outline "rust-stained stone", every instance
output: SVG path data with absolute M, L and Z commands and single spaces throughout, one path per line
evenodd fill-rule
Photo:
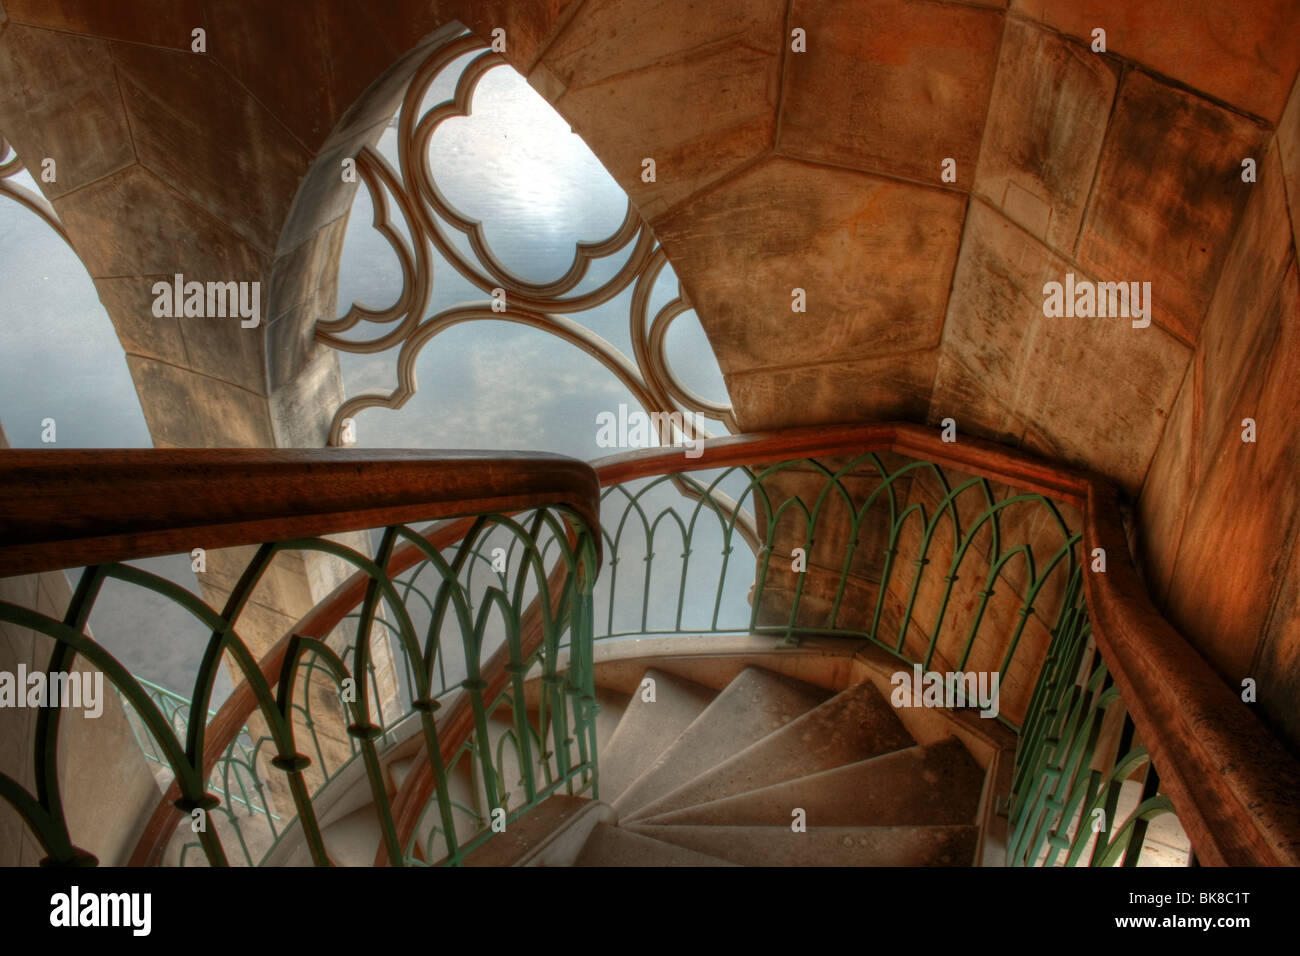
M 957 252 L 966 199 L 958 194 L 775 157 L 758 165 L 731 182 L 687 204 L 658 225 L 657 232 L 696 308 L 724 373 L 833 360 L 843 361 L 931 349 L 939 343 L 947 292 Z M 806 313 L 791 312 L 793 288 L 806 290 Z
M 1072 254 L 1091 187 L 1117 84 L 1114 63 L 1058 36 L 1013 18 L 1007 24 L 976 176 L 976 189 L 1016 222 L 1061 253 Z
M 1136 554 L 1143 569 L 1148 590 L 1158 607 L 1164 608 L 1188 508 L 1199 480 L 1201 466 L 1197 448 L 1201 431 L 1199 416 L 1201 412 L 1197 397 L 1201 391 L 1199 361 L 1194 358 L 1187 370 L 1185 379 L 1147 474 L 1138 503 L 1138 536 Z
M 444 0 L 444 6 L 464 24 L 486 40 L 492 40 L 492 29 L 503 28 L 506 32 L 506 45 L 505 58 L 521 72 L 527 74 L 536 63 L 538 58 L 551 40 L 564 26 L 571 15 L 585 5 L 578 0 L 525 0 Z
M 752 0 L 739 3 L 698 5 L 684 18 L 679 4 L 671 2 L 644 3 L 639 0 L 609 0 L 584 4 L 543 57 L 531 80 L 580 134 L 649 220 L 655 221 L 677 203 L 769 148 L 774 137 L 784 19 L 782 5 Z M 656 182 L 642 182 L 642 160 L 648 157 L 656 161 Z
M 381 3 L 355 3 L 358 14 L 365 18 L 385 45 L 392 61 L 406 54 L 431 33 L 457 20 L 458 7 L 475 0 L 466 0 L 459 3 L 442 0 L 387 0 Z
M 728 392 L 735 407 L 741 432 L 810 424 L 921 419 L 924 415 L 938 357 L 937 349 L 902 356 L 737 373 L 726 378 Z
M 266 259 L 224 225 L 138 164 L 56 201 L 54 205 L 91 277 L 182 273 L 195 281 L 241 281 L 261 278 Z M 216 276 L 197 273 L 216 272 Z
M 1293 425 L 1300 417 L 1300 284 L 1294 263 L 1260 324 L 1275 330 L 1274 347 L 1258 357 L 1258 372 L 1246 376 L 1187 517 L 1168 600 L 1168 616 L 1234 687 L 1251 672 L 1258 647 L 1286 570 L 1300 514 L 1300 487 L 1295 477 L 1300 465 Z M 1257 442 L 1242 443 L 1240 421 L 1249 416 L 1257 422 Z
M 1254 677 L 1257 681 L 1258 707 L 1265 721 L 1285 740 L 1290 742 L 1292 753 L 1300 760 L 1300 709 L 1294 705 L 1300 698 L 1300 587 L 1283 585 L 1279 591 L 1263 638 Z M 1289 551 L 1290 557 L 1281 574 L 1281 582 L 1300 581 L 1300 535 L 1293 534 Z
M 152 290 L 154 283 L 160 281 L 173 282 L 173 275 L 131 276 L 97 279 L 93 280 L 100 299 L 113 323 L 124 352 L 184 367 L 189 364 L 181 328 L 181 318 L 157 318 L 152 312 L 154 297 Z
M 316 0 L 309 4 L 282 3 L 250 4 L 244 0 L 208 0 L 206 9 L 213 27 L 209 30 L 208 53 L 222 64 L 307 147 L 314 150 L 323 143 L 343 114 L 390 63 L 393 55 L 361 8 L 350 0 Z
M 1209 0 L 1082 0 L 1013 0 L 1011 11 L 1043 21 L 1054 28 L 1090 42 L 1093 28 L 1104 27 L 1108 51 L 1132 58 L 1162 74 L 1276 123 L 1281 113 L 1300 65 L 1300 13 L 1294 0 L 1257 0 L 1246 7 Z
M 265 400 L 252 392 L 213 378 L 150 359 L 128 355 L 127 362 L 132 374 L 151 435 L 173 445 L 184 447 L 275 447 Z
M 206 21 L 200 0 L 131 0 L 127 2 L 105 2 L 101 0 L 6 0 L 7 11 L 11 21 L 71 33 L 83 34 L 190 51 L 193 40 L 191 31 L 198 26 L 209 30 L 209 44 L 211 31 Z
M 1293 255 L 1284 188 L 1277 152 L 1273 150 L 1259 162 L 1259 180 L 1252 188 L 1252 198 L 1228 256 L 1207 315 L 1197 359 L 1204 367 L 1203 390 L 1197 397 L 1203 412 L 1199 457 L 1206 461 L 1225 430 L 1240 426 L 1229 420 L 1229 413 L 1245 380 L 1261 374 L 1260 364 L 1274 345 L 1277 331 L 1258 320 L 1267 313 Z
M 1136 330 L 1126 318 L 1046 318 L 1042 311 L 1044 283 L 1063 280 L 1068 271 L 1083 279 L 1082 272 L 980 202 L 973 202 L 953 288 L 929 417 L 934 423 L 946 416 L 957 420 L 958 431 L 1008 441 L 1008 428 L 1024 422 L 1023 444 L 1032 450 L 1109 474 L 1131 491 L 1140 486 L 1192 352 L 1155 325 Z
M 1275 141 L 1278 147 L 1285 180 L 1293 236 L 1300 242 L 1300 79 L 1297 79 L 1286 110 L 1275 134 Z
M 850 0 L 834 3 L 793 0 L 789 24 L 807 30 L 807 53 L 788 53 L 778 149 L 783 153 L 938 184 L 944 158 L 956 159 L 958 188 L 971 188 L 1004 25 L 1002 12 L 968 6 L 897 0 Z
M 222 221 L 247 241 L 268 253 L 276 247 L 283 221 L 308 165 L 307 153 L 267 111 L 212 58 L 116 42 L 112 48 L 140 162 Z
M 1262 158 L 1267 142 L 1266 130 L 1251 121 L 1135 71 L 1126 74 L 1103 150 L 1099 172 L 1078 249 L 1078 260 L 1090 274 L 1103 281 L 1151 281 L 1154 322 L 1194 345 L 1200 333 L 1201 323 L 1235 230 L 1254 186 L 1241 180 L 1243 157 Z
M 1261 366 L 1276 343 L 1277 328 L 1263 322 L 1292 256 L 1292 238 L 1288 222 L 1281 166 L 1275 149 L 1260 161 L 1258 180 L 1225 264 L 1203 327 L 1201 341 L 1146 480 L 1140 503 L 1142 522 L 1141 547 L 1151 586 L 1162 601 L 1167 590 L 1188 504 L 1225 432 L 1239 432 L 1240 422 L 1230 419 L 1235 399 L 1246 381 L 1262 375 Z
M 130 132 L 113 74 L 112 62 L 105 42 L 25 27 L 15 23 L 5 31 L 0 47 L 0 73 L 8 78 L 0 86 L 0 132 L 7 136 L 48 198 L 53 199 L 136 162 Z M 43 182 L 41 163 L 46 156 L 56 161 L 56 181 Z

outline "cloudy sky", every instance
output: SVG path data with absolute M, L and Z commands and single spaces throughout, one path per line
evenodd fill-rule
M 41 421 L 56 419 L 58 448 L 149 447 L 151 442 L 121 347 L 79 258 L 37 217 L 12 201 L 0 200 L 0 419 L 12 447 L 41 447 Z M 357 416 L 358 444 L 363 447 L 536 449 L 591 459 L 611 452 L 596 445 L 596 415 L 635 403 L 626 388 L 592 358 L 546 333 L 505 322 L 476 322 L 453 327 L 426 345 L 417 364 L 418 392 L 402 410 L 369 409 Z M 446 196 L 465 214 L 481 220 L 495 252 L 506 266 L 528 281 L 550 281 L 567 271 L 576 242 L 603 239 L 616 229 L 626 212 L 626 195 L 568 126 L 513 70 L 492 69 L 479 85 L 472 117 L 446 122 L 432 144 L 431 164 Z M 108 586 L 90 623 L 98 638 L 139 675 L 185 693 L 208 635 L 171 604 L 122 585 Z M 374 308 L 390 304 L 401 288 L 397 263 L 385 241 L 371 227 L 371 201 L 361 187 L 351 217 L 341 263 L 338 300 L 341 315 L 355 301 Z M 721 376 L 695 315 L 679 317 L 669 336 L 669 357 L 682 381 L 710 399 L 726 398 Z M 395 352 L 373 355 L 339 354 L 348 394 L 395 387 Z M 630 355 L 629 290 L 596 310 L 572 316 Z M 487 300 L 440 258 L 434 262 L 435 289 L 428 316 L 458 304 Z M 179 556 L 138 563 L 191 589 L 197 588 L 187 560 Z M 676 294 L 676 278 L 667 267 L 655 286 L 650 315 Z M 623 254 L 597 264 L 578 290 L 589 289 L 618 270 Z M 746 572 L 732 572 L 728 602 L 743 616 Z M 656 571 L 656 598 L 675 599 L 675 570 Z M 716 575 L 692 605 L 706 618 L 711 614 Z M 396 130 L 388 129 L 379 145 L 396 167 Z M 440 79 L 426 103 L 444 100 L 450 85 Z M 22 173 L 15 181 L 36 188 Z

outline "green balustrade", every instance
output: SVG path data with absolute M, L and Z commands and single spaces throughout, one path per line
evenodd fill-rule
M 391 861 L 418 862 L 413 846 L 400 846 L 381 758 L 401 724 L 421 734 L 435 780 L 432 806 L 450 865 L 494 834 L 485 824 L 499 805 L 512 820 L 552 793 L 595 790 L 594 690 L 590 651 L 591 593 L 598 558 L 594 539 L 577 515 L 557 506 L 517 516 L 482 515 L 457 546 L 440 551 L 405 524 L 376 531 L 372 556 L 321 537 L 262 544 L 220 611 L 178 584 L 129 564 L 110 563 L 84 569 L 62 621 L 1 601 L 0 618 L 55 639 L 48 670 L 67 670 L 78 653 L 103 672 L 122 698 L 146 759 L 169 768 L 180 791 L 181 831 L 189 835 L 188 817 L 196 808 L 206 811 L 205 825 L 178 849 L 181 864 L 256 865 L 272 854 L 288 832 L 300 834 L 317 866 L 330 863 L 313 802 L 357 760 L 363 765 Z M 241 615 L 278 553 L 295 551 L 331 554 L 367 576 L 365 599 L 335 632 L 351 631 L 349 643 L 292 635 L 278 684 L 268 684 L 240 633 Z M 211 631 L 190 699 L 134 677 L 85 629 L 98 593 L 110 578 L 153 591 L 185 609 Z M 38 715 L 34 749 L 36 794 L 0 774 L 0 795 L 17 810 L 56 866 L 96 862 L 75 844 L 64 819 L 56 761 L 60 713 L 47 706 Z M 485 785 L 487 805 L 472 812 L 473 830 L 456 829 L 448 777 L 456 762 L 443 762 L 435 712 L 463 693 L 475 714 L 475 729 L 461 750 Z M 223 658 L 252 689 L 266 732 L 255 741 L 248 726 L 236 737 L 207 776 L 201 770 L 213 689 Z M 510 710 L 523 799 L 506 807 L 511 782 L 501 772 L 504 749 L 490 746 L 488 721 L 503 708 Z M 374 641 L 389 642 L 402 675 L 396 719 L 385 720 L 374 664 Z M 497 646 L 509 649 L 511 680 L 495 700 L 486 701 L 481 666 Z M 319 732 L 323 723 L 345 726 L 350 755 L 332 760 Z M 420 550 L 420 562 L 393 578 L 385 570 L 399 542 Z M 535 716 L 528 711 L 524 678 L 536 672 L 546 686 Z M 522 621 L 531 606 L 541 624 L 538 645 L 525 653 Z M 307 688 L 324 683 L 339 704 L 328 714 Z M 566 671 L 559 674 L 561 636 L 569 649 Z M 277 778 L 288 805 L 273 805 Z

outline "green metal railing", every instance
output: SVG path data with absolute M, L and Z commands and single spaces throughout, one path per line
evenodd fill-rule
M 653 634 L 747 633 L 774 636 L 793 646 L 811 635 L 865 639 L 905 663 L 957 671 L 976 667 L 997 672 L 1003 688 L 1011 672 L 1024 678 L 1009 689 L 1022 699 L 997 719 L 1015 731 L 1032 689 L 1032 677 L 1045 655 L 1053 624 L 1068 610 L 1066 583 L 1078 572 L 1080 533 L 1069 528 L 1056 505 L 1044 495 L 1010 493 L 979 477 L 951 475 L 933 462 L 890 460 L 872 452 L 830 465 L 814 459 L 793 459 L 758 468 L 736 467 L 705 473 L 678 473 L 606 488 L 602 495 L 602 533 L 608 558 L 597 586 L 597 640 Z M 1023 639 L 1031 627 L 1037 637 L 1031 649 Z M 1025 532 L 1030 526 L 1039 529 L 1034 543 Z M 743 604 L 751 584 L 750 607 Z
M 1077 599 L 1057 630 L 1051 651 L 1042 672 L 1018 746 L 1012 792 L 1007 860 L 1013 866 L 1137 866 L 1142 857 L 1149 824 L 1160 816 L 1175 813 L 1171 800 L 1159 791 L 1159 778 L 1108 669 L 1091 637 L 1091 624 L 1081 598 L 1081 573 L 1076 573 L 1070 585 Z M 1121 799 L 1134 805 L 1121 814 Z
M 440 552 L 409 526 L 393 525 L 376 532 L 372 556 L 324 538 L 300 538 L 261 545 L 221 612 L 178 584 L 129 564 L 108 563 L 84 569 L 62 621 L 8 602 L 0 602 L 0 619 L 50 636 L 56 641 L 48 670 L 64 670 L 77 654 L 101 670 L 127 704 L 145 755 L 171 769 L 181 794 L 175 805 L 187 815 L 179 830 L 190 837 L 189 817 L 198 809 L 208 814 L 193 843 L 179 848 L 183 864 L 197 848 L 211 866 L 232 863 L 223 834 L 239 847 L 233 863 L 257 864 L 292 829 L 303 837 L 315 864 L 330 862 L 312 801 L 355 760 L 363 762 L 390 861 L 418 862 L 414 846 L 400 846 L 382 773 L 381 751 L 402 719 L 417 724 L 437 782 L 431 806 L 439 822 L 446 863 L 455 864 L 492 835 L 492 829 L 457 830 L 435 713 L 453 697 L 465 694 L 476 724 L 461 750 L 483 781 L 488 812 L 475 815 L 476 824 L 500 807 L 513 819 L 555 791 L 578 793 L 595 788 L 594 693 L 590 661 L 591 595 L 597 553 L 592 533 L 574 512 L 554 506 L 518 516 L 481 515 L 458 545 Z M 239 632 L 241 614 L 278 553 L 318 551 L 344 560 L 368 578 L 364 600 L 352 619 L 354 638 L 345 648 L 298 634 L 291 638 L 277 687 L 269 686 Z M 136 678 L 88 634 L 86 624 L 102 587 L 110 578 L 153 591 L 188 611 L 212 632 L 189 699 Z M 73 844 L 62 813 L 56 762 L 60 711 L 47 707 L 38 714 L 35 751 L 37 794 L 0 775 L 0 795 L 15 807 L 55 864 L 95 862 Z M 252 686 L 266 731 L 254 744 L 249 727 L 236 737 L 209 776 L 201 772 L 208 721 L 214 713 L 208 706 L 223 658 Z M 399 718 L 384 722 L 373 662 L 377 640 L 391 638 L 404 672 Z M 522 791 L 513 804 L 489 739 L 489 719 L 508 710 L 512 721 Z M 485 700 L 481 668 L 487 654 L 508 648 L 512 681 L 494 701 Z M 330 723 L 346 735 L 351 754 L 332 766 L 322 745 L 321 726 Z M 386 569 L 399 541 L 419 549 L 422 559 L 403 576 L 390 577 Z M 325 680 L 339 701 L 337 714 L 315 714 L 308 686 Z M 521 623 L 530 607 L 539 612 L 541 635 L 537 647 L 525 655 Z M 524 678 L 539 673 L 547 689 L 531 714 L 524 695 Z M 267 793 L 285 791 L 294 817 L 285 823 Z M 472 582 L 470 568 L 496 557 L 496 573 Z M 572 649 L 565 674 L 556 669 L 561 635 Z M 419 582 L 420 607 L 408 606 Z

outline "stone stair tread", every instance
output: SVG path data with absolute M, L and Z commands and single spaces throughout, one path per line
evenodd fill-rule
M 828 690 L 750 665 L 741 671 L 675 741 L 654 760 L 643 765 L 645 771 L 611 803 L 620 818 L 630 816 L 635 811 L 709 771 L 741 750 L 806 713 L 832 696 Z
M 471 851 L 462 860 L 462 866 L 486 867 L 513 866 L 550 838 L 555 831 L 576 816 L 589 811 L 591 801 L 582 797 L 558 794 L 546 799 L 510 824 L 503 833 L 495 833 L 482 844 Z
M 630 703 L 630 696 L 608 688 L 597 686 L 594 691 L 598 707 L 596 717 L 597 753 L 603 758 L 622 717 Z
M 864 681 L 838 694 L 753 744 L 709 771 L 624 817 L 624 821 L 659 815 L 693 805 L 706 803 L 917 745 L 888 702 L 870 681 Z
M 663 825 L 633 823 L 624 825 L 627 830 L 746 866 L 971 866 L 979 834 L 977 827 L 956 825 L 919 826 L 811 827 L 804 833 L 793 832 L 789 826 L 762 827 L 740 826 Z
M 666 842 L 603 822 L 595 827 L 574 864 L 575 866 L 664 867 L 735 866 L 732 862 L 673 843 Z
M 805 810 L 807 828 L 835 826 L 974 825 L 984 772 L 957 738 L 951 737 L 938 743 L 910 748 L 718 800 L 647 818 L 643 822 L 670 824 L 790 827 L 796 807 Z
M 632 696 L 606 747 L 599 752 L 599 792 L 602 800 L 612 804 L 661 753 L 703 712 L 715 695 L 712 690 L 671 674 L 651 668 L 643 675 L 655 680 L 655 703 L 644 702 L 639 688 Z
M 393 761 L 389 766 L 389 771 L 390 777 L 393 782 L 395 788 L 398 792 L 414 767 L 418 758 L 412 756 Z
M 382 836 L 377 809 L 372 801 L 340 819 L 322 830 L 322 837 L 330 860 L 337 866 L 372 867 Z

